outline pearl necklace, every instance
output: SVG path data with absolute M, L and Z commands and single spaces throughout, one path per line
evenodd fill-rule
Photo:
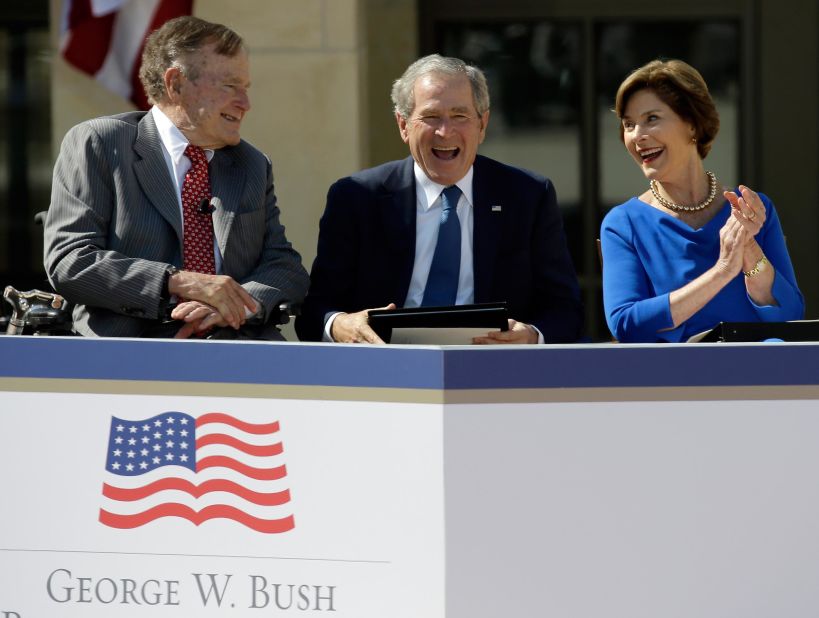
M 717 183 L 715 174 L 709 171 L 706 171 L 709 181 L 710 189 L 708 197 L 696 204 L 692 205 L 683 205 L 674 203 L 669 201 L 660 195 L 657 186 L 658 184 L 656 180 L 650 180 L 650 189 L 655 199 L 663 206 L 671 210 L 690 212 L 700 211 L 710 205 L 713 201 L 716 195 L 717 189 Z

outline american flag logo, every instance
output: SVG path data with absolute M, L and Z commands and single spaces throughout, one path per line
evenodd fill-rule
M 223 413 L 206 413 L 197 418 L 181 412 L 170 411 L 139 421 L 112 417 L 106 462 L 106 479 L 103 485 L 103 504 L 100 509 L 99 521 L 106 526 L 121 529 L 137 528 L 163 517 L 180 517 L 198 525 L 212 519 L 230 519 L 261 533 L 283 533 L 295 528 L 294 516 L 289 508 L 290 493 L 286 485 L 287 468 L 282 462 L 283 446 L 278 437 L 279 423 L 252 424 Z

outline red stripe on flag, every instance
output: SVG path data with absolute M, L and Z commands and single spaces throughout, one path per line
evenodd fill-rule
M 99 17 L 92 17 L 89 0 L 73 2 L 69 20 L 70 33 L 68 41 L 63 50 L 62 54 L 66 61 L 82 71 L 92 76 L 96 74 L 102 66 L 106 58 L 111 44 L 113 27 L 116 13 L 112 13 Z
M 209 468 L 218 467 L 226 468 L 235 471 L 248 477 L 258 480 L 280 480 L 287 476 L 285 464 L 271 468 L 258 468 L 249 466 L 229 457 L 223 456 L 210 456 L 202 459 L 198 462 L 196 472 L 200 472 Z
M 187 493 L 193 497 L 198 498 L 212 492 L 221 492 L 233 494 L 251 503 L 263 506 L 278 506 L 290 502 L 290 493 L 288 489 L 276 492 L 260 492 L 252 491 L 237 483 L 222 479 L 212 479 L 196 485 L 184 479 L 178 478 L 166 478 L 153 482 L 141 487 L 129 488 L 115 487 L 104 482 L 102 495 L 113 500 L 131 502 L 149 497 L 163 491 L 179 491 Z
M 162 0 L 159 4 L 152 20 L 146 33 L 145 38 L 152 32 L 170 19 L 184 15 L 192 15 L 193 0 Z M 151 107 L 139 78 L 139 73 L 144 45 L 144 41 L 132 66 L 131 76 L 132 92 L 131 100 L 138 109 L 148 110 Z
M 283 446 L 281 442 L 265 445 L 257 445 L 249 444 L 234 437 L 222 434 L 208 434 L 196 440 L 196 449 L 211 445 L 220 445 L 229 446 L 234 448 L 249 455 L 262 457 L 280 455 L 283 453 Z
M 226 505 L 214 505 L 206 507 L 198 512 L 184 505 L 172 503 L 157 506 L 138 514 L 128 515 L 113 514 L 100 508 L 99 521 L 106 526 L 121 529 L 130 529 L 138 527 L 163 517 L 179 517 L 189 521 L 198 526 L 207 520 L 220 518 L 233 520 L 261 533 L 283 533 L 294 529 L 295 521 L 292 515 L 279 519 L 267 520 L 251 516 L 233 507 Z
M 257 435 L 266 434 L 271 434 L 279 431 L 280 427 L 278 421 L 271 423 L 261 424 L 257 424 L 245 422 L 238 419 L 225 413 L 212 412 L 204 414 L 196 419 L 196 428 L 201 427 L 208 423 L 222 423 L 236 428 L 248 433 Z
M 71 2 L 68 17 L 68 30 L 72 29 L 82 22 L 93 17 L 93 13 L 91 7 L 91 0 L 66 0 Z

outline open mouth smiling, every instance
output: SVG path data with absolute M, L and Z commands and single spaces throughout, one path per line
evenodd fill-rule
M 664 152 L 664 148 L 660 147 L 655 148 L 651 148 L 640 151 L 638 153 L 641 158 L 643 163 L 646 164 L 652 162 Z
M 435 157 L 442 160 L 452 160 L 456 158 L 460 152 L 460 148 L 452 146 L 454 147 L 433 147 L 432 152 Z

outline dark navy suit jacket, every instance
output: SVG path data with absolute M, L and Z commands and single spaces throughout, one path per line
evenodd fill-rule
M 569 256 L 554 188 L 549 179 L 478 155 L 473 166 L 473 226 L 474 302 L 479 303 L 506 301 L 511 318 L 535 325 L 543 334 L 546 342 L 575 342 L 581 337 L 583 315 L 575 273 Z M 412 157 L 374 167 L 340 180 L 331 186 L 320 226 L 317 255 L 312 268 L 310 289 L 295 327 L 300 340 L 321 341 L 327 312 L 353 312 L 384 306 L 391 302 L 402 307 L 407 295 L 415 259 L 416 192 Z

